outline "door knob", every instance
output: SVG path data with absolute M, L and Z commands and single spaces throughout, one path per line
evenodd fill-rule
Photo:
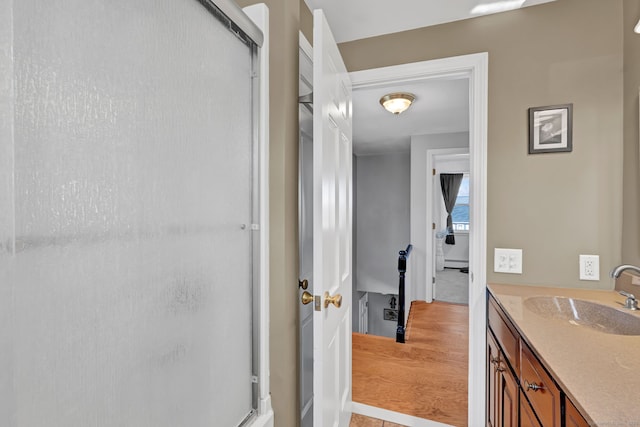
M 324 292 L 324 308 L 328 308 L 329 304 L 333 304 L 336 308 L 341 308 L 342 298 L 341 294 L 337 294 L 333 296 L 330 296 L 328 292 Z
M 299 280 L 299 288 L 306 290 L 308 287 L 308 280 L 306 279 L 302 279 L 304 280 Z
M 304 291 L 302 294 L 301 299 L 303 305 L 306 305 L 310 303 L 314 300 L 314 296 L 310 293 L 308 291 Z

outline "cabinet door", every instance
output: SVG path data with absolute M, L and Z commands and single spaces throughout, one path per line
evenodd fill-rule
M 516 381 L 504 359 L 503 355 L 497 369 L 499 374 L 500 390 L 500 412 L 499 426 L 504 427 L 518 427 L 518 419 L 519 407 L 518 396 L 519 398 L 518 387 Z
M 576 408 L 568 398 L 565 398 L 565 427 L 589 427 L 589 423 L 584 419 Z
M 542 427 L 540 423 L 534 413 L 529 403 L 526 399 L 521 390 L 520 395 L 520 427 Z
M 500 359 L 500 352 L 491 332 L 487 331 L 487 368 L 486 372 L 487 378 L 487 415 L 486 423 L 487 427 L 497 427 L 501 425 L 498 421 L 500 412 L 499 401 L 499 378 L 497 369 Z

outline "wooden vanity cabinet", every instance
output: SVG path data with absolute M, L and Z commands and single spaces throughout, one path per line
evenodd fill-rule
M 487 364 L 486 375 L 487 391 L 486 389 L 487 404 L 486 427 L 497 427 L 501 425 L 499 418 L 499 395 L 500 395 L 498 386 L 500 382 L 496 364 L 500 362 L 501 353 L 491 332 L 487 332 Z
M 517 381 L 506 361 L 505 355 L 498 346 L 491 332 L 487 333 L 487 354 L 488 358 L 487 371 L 487 399 L 488 403 L 487 414 L 487 427 L 518 427 L 518 386 Z
M 543 427 L 538 420 L 534 412 L 529 403 L 525 397 L 523 391 L 520 391 L 520 427 Z
M 583 418 L 577 409 L 569 399 L 565 395 L 565 427 L 589 427 L 590 424 Z
M 487 427 L 519 426 L 524 427 L 588 427 L 589 425 L 571 402 L 562 392 L 531 349 L 491 295 L 489 295 L 487 307 Z

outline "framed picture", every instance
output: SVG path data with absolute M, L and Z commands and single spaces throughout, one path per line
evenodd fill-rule
M 550 106 L 529 108 L 529 154 L 555 152 L 572 152 L 572 104 Z
M 394 309 L 389 309 L 385 308 L 384 310 L 383 308 L 383 314 L 384 320 L 397 321 L 398 319 L 398 310 Z

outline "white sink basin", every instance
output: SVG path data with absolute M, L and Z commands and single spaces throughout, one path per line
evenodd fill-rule
M 539 296 L 526 298 L 523 306 L 530 311 L 542 317 L 567 322 L 576 326 L 584 327 L 604 333 L 620 335 L 640 335 L 640 317 L 629 313 L 625 313 L 614 308 L 593 302 L 577 299 L 562 297 Z

